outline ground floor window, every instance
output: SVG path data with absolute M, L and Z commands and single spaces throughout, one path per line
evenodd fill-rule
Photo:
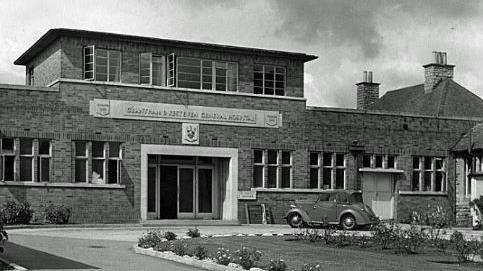
M 397 168 L 397 160 L 395 155 L 373 154 L 364 154 L 363 157 L 363 167 L 366 168 L 376 168 L 393 169 Z
M 253 187 L 278 188 L 292 188 L 292 152 L 287 150 L 273 150 L 253 149 Z
M 121 170 L 122 155 L 121 144 L 117 142 L 87 141 L 75 141 L 73 145 L 74 146 L 75 176 L 74 178 L 75 182 L 102 184 L 120 184 Z
M 446 167 L 444 158 L 440 157 L 416 156 L 413 159 L 412 184 L 412 191 L 423 191 L 442 192 L 446 192 L 446 173 L 445 169 Z
M 6 137 L 0 139 L 0 180 L 5 181 L 14 181 L 31 182 L 35 181 L 40 182 L 50 182 L 51 152 L 51 140 L 47 139 L 21 138 L 10 138 Z
M 320 189 L 345 189 L 346 185 L 346 155 L 342 153 L 324 152 L 309 152 L 309 176 L 309 188 Z

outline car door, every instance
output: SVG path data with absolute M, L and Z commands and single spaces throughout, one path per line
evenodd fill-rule
M 339 192 L 336 197 L 337 211 L 336 216 L 337 216 L 343 211 L 348 208 L 349 204 L 350 206 L 348 194 L 346 193 Z
M 336 222 L 337 207 L 335 193 L 321 193 L 319 197 L 318 201 L 314 204 L 311 217 L 313 221 L 328 223 Z

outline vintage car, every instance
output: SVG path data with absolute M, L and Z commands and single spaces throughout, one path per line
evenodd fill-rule
M 359 191 L 337 190 L 330 190 L 319 194 L 316 200 L 306 201 L 297 201 L 290 206 L 291 208 L 287 213 L 285 218 L 290 226 L 296 228 L 305 226 L 328 225 L 339 225 L 346 230 L 353 230 L 360 226 L 368 225 L 376 223 L 378 219 L 370 207 L 363 203 L 362 193 Z

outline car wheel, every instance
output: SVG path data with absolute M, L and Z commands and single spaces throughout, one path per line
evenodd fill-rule
M 343 216 L 341 220 L 341 227 L 345 230 L 354 230 L 356 227 L 357 226 L 356 221 L 354 216 L 350 214 L 347 214 Z
M 293 228 L 297 228 L 302 227 L 304 223 L 303 219 L 301 215 L 297 213 L 291 213 L 287 218 L 287 223 Z

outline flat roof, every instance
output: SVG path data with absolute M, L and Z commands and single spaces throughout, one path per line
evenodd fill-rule
M 62 36 L 95 38 L 109 40 L 113 40 L 133 42 L 157 45 L 171 45 L 177 47 L 209 50 L 223 52 L 229 52 L 254 55 L 259 55 L 288 58 L 302 60 L 306 62 L 317 59 L 317 56 L 294 52 L 280 51 L 246 47 L 206 43 L 175 40 L 122 34 L 74 29 L 60 28 L 55 28 L 48 31 L 15 61 L 14 64 L 19 65 L 26 65 L 34 57 L 43 50 L 50 44 L 58 38 Z

